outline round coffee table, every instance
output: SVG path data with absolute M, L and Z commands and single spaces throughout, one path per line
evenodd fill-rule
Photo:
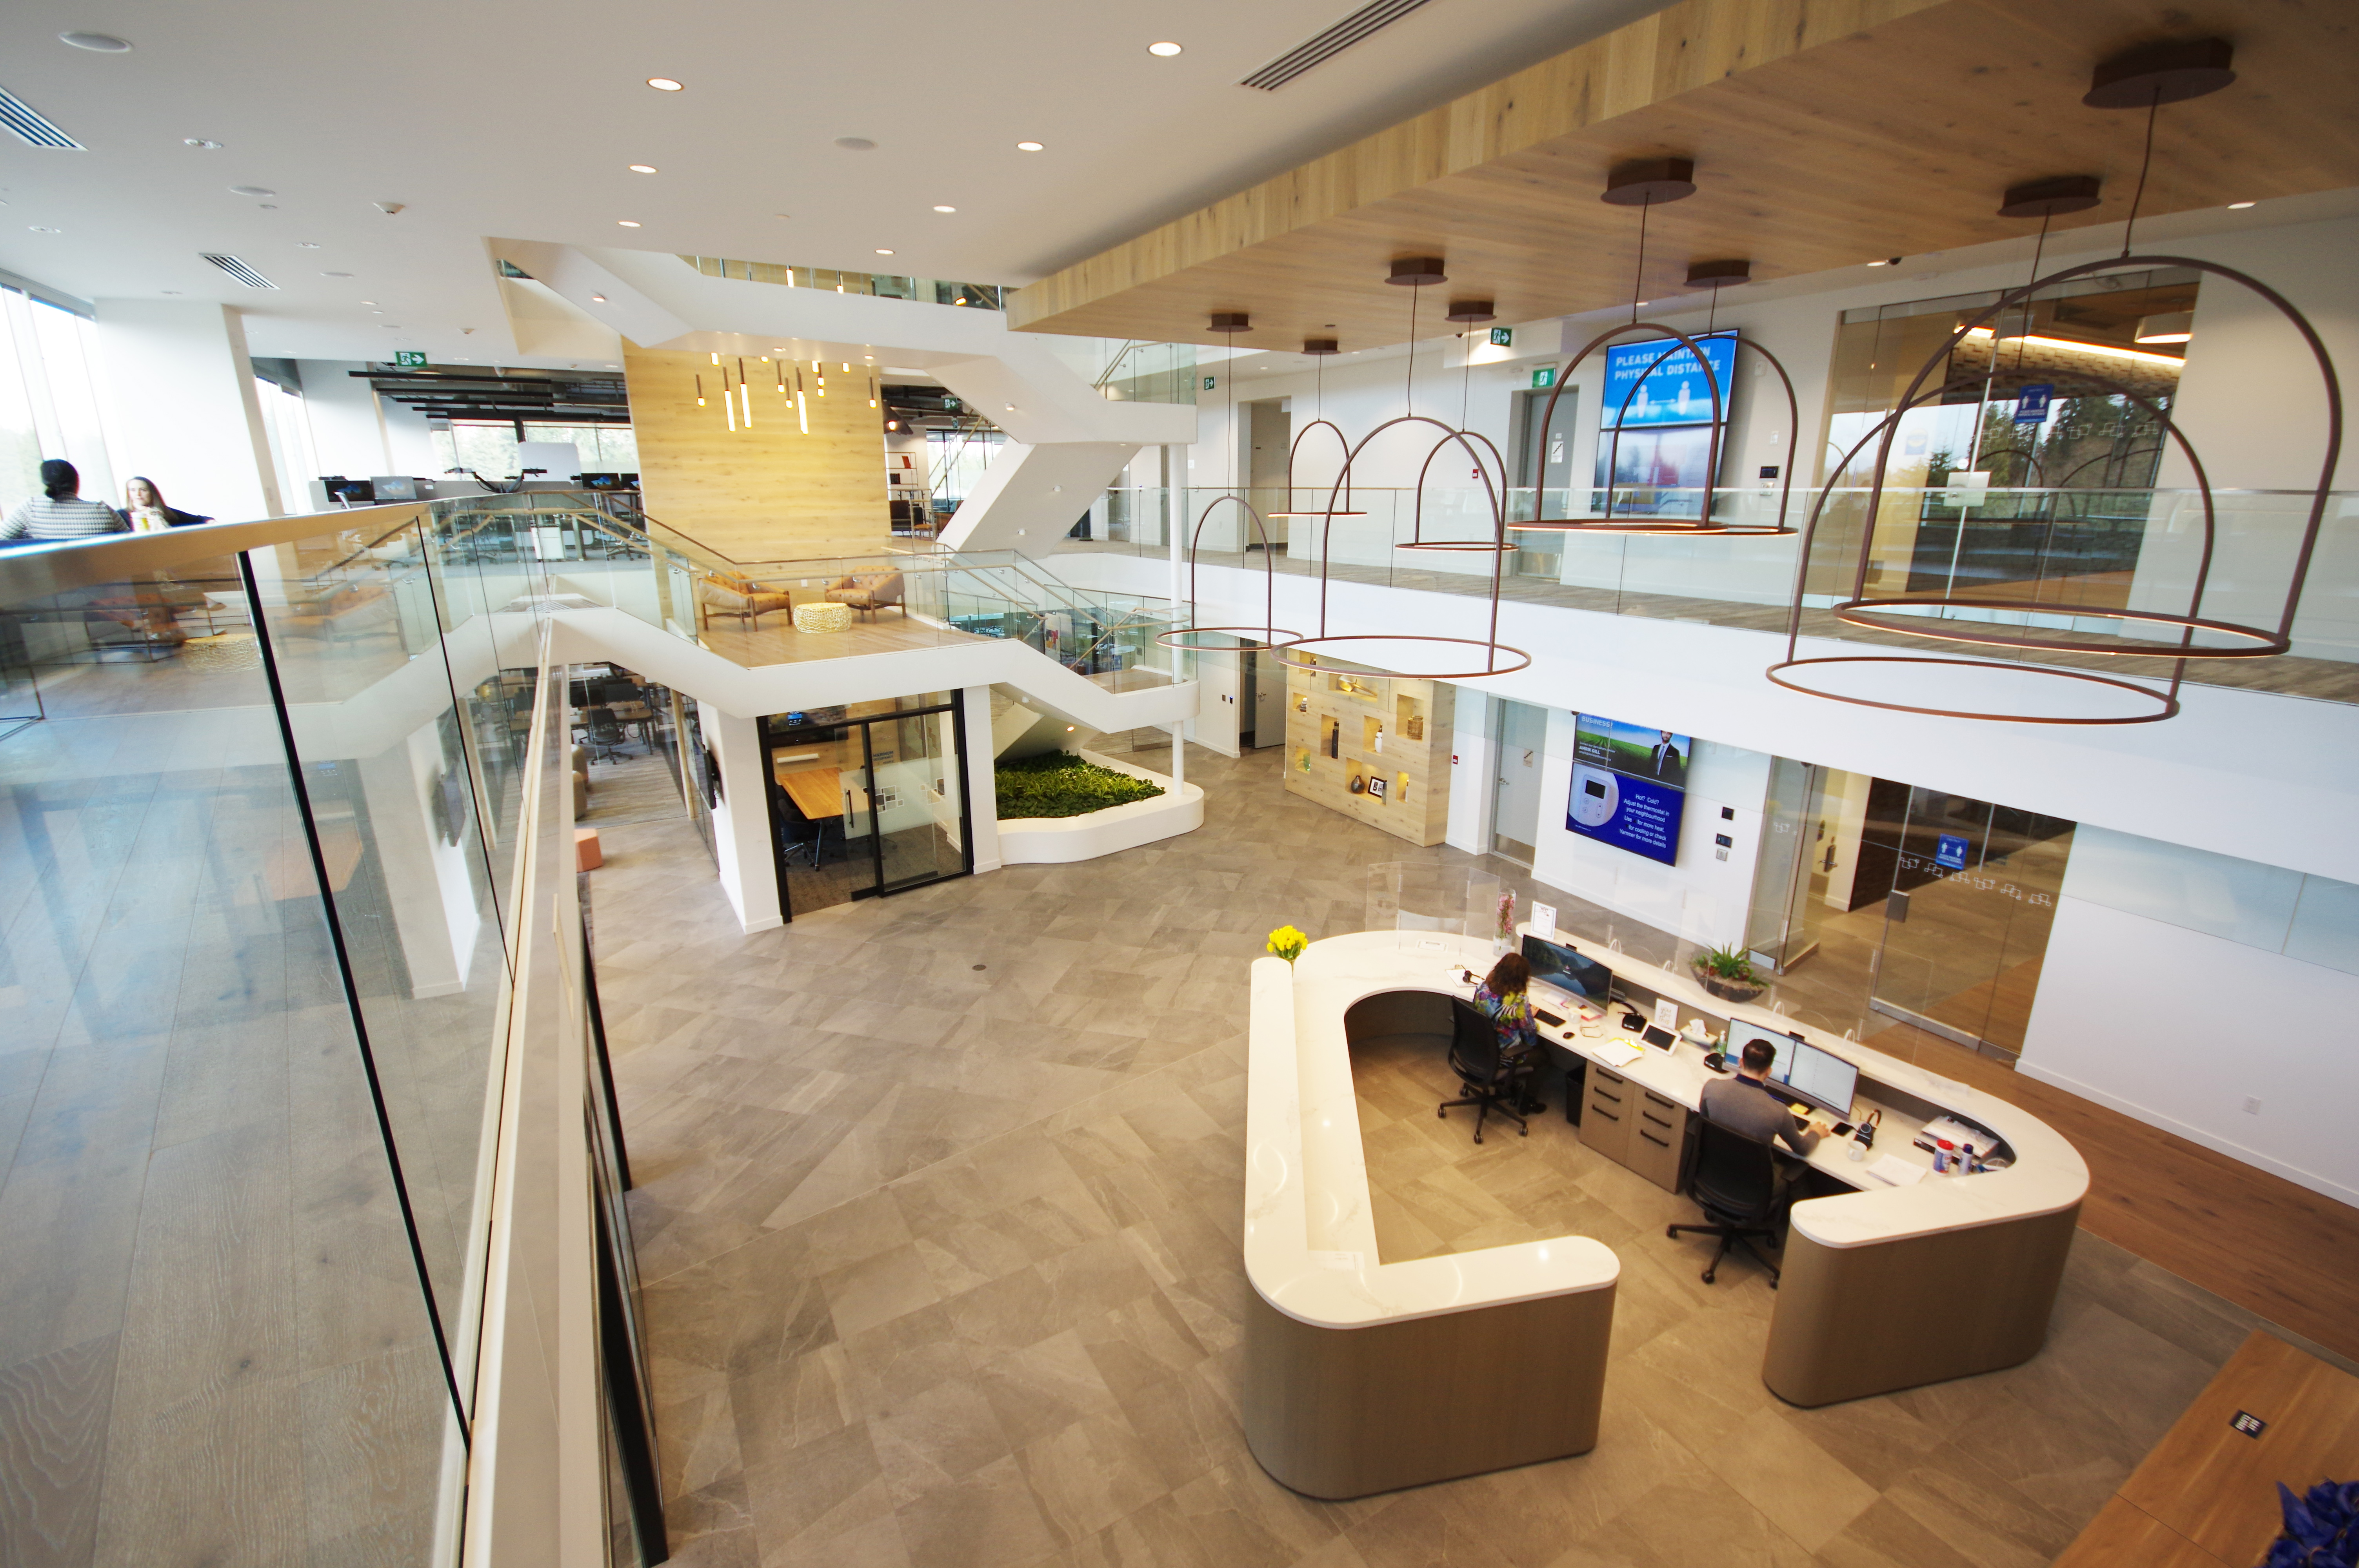
M 817 601 L 796 606 L 791 615 L 797 632 L 810 633 L 829 633 L 847 632 L 853 625 L 853 614 L 850 606 L 835 601 Z

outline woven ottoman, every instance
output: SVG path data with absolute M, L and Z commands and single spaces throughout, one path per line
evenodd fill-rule
M 808 633 L 829 633 L 847 632 L 853 625 L 853 613 L 852 608 L 842 603 L 818 601 L 795 606 L 792 614 L 793 622 L 798 632 Z

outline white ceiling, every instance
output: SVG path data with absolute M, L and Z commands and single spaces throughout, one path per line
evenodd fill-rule
M 1016 0 L 984 8 L 930 1 L 835 6 L 723 0 L 693 7 L 592 0 L 328 5 L 266 0 L 201 5 L 156 0 L 17 0 L 0 19 L 0 81 L 91 149 L 39 150 L 0 134 L 0 266 L 85 298 L 181 297 L 238 305 L 256 353 L 352 360 L 422 348 L 438 359 L 534 362 L 514 353 L 483 239 L 494 235 L 1018 284 L 1659 7 L 1660 0 L 1436 0 L 1273 94 L 1235 85 L 1254 69 L 1354 9 L 1354 0 L 1195 0 L 1191 5 Z M 205 250 L 236 254 L 280 287 L 251 291 L 199 259 Z M 69 29 L 114 33 L 136 46 L 125 54 L 93 54 L 57 41 Z M 1145 46 L 1168 38 L 1185 46 L 1177 59 L 1152 58 Z M 681 80 L 680 93 L 647 89 L 651 74 Z M 231 195 L 235 184 L 269 188 L 272 199 Z M 832 145 L 849 135 L 875 141 L 864 153 Z

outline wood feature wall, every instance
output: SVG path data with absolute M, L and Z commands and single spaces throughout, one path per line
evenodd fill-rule
M 1639 213 L 1599 201 L 1609 168 L 1627 159 L 1680 155 L 1696 160 L 1696 196 L 1650 211 L 1643 299 L 1680 293 L 1690 262 L 1746 257 L 1765 280 L 2031 234 L 2037 226 L 1995 216 L 2005 189 L 2038 177 L 2094 173 L 2104 181 L 2097 208 L 2055 221 L 2058 230 L 2122 222 L 2137 178 L 2146 116 L 2082 105 L 2093 64 L 2129 45 L 2161 38 L 2230 38 L 2240 80 L 2220 93 L 2162 109 L 2142 212 L 2151 215 L 2359 184 L 2359 10 L 2345 0 L 1684 0 L 1656 14 L 1050 275 L 1011 297 L 1010 325 L 1036 330 L 1212 343 L 1211 311 L 1250 312 L 1239 346 L 1294 350 L 1305 335 L 1338 337 L 1346 351 L 1405 340 L 1408 292 L 1382 281 L 1394 257 L 1443 255 L 1451 282 L 1423 292 L 1436 327 L 1443 296 L 1495 298 L 1500 319 L 1527 320 L 1628 302 L 1636 270 Z
M 1454 713 L 1453 685 L 1372 674 L 1347 675 L 1288 670 L 1285 765 L 1287 790 L 1420 846 L 1440 843 L 1447 828 L 1450 746 Z
M 790 557 L 877 552 L 891 540 L 883 457 L 882 411 L 868 407 L 867 374 L 858 366 L 848 375 L 826 362 L 827 397 L 813 396 L 811 364 L 802 363 L 811 429 L 801 434 L 790 395 L 777 394 L 773 365 L 748 359 L 754 424 L 730 432 L 721 408 L 720 371 L 706 353 L 638 350 L 626 344 L 625 371 L 639 454 L 645 508 L 650 516 L 740 561 L 751 563 Z M 696 375 L 706 384 L 707 406 L 696 406 Z M 734 386 L 737 365 L 728 366 Z

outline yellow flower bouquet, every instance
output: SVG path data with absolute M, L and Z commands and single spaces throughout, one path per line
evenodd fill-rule
M 1291 966 L 1307 948 L 1310 939 L 1305 933 L 1288 924 L 1269 933 L 1266 946 L 1266 951 L 1284 959 Z

